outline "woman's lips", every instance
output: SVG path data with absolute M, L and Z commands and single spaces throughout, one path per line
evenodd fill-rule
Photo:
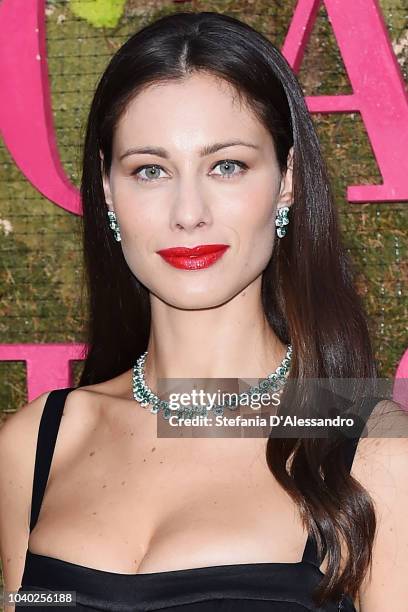
M 224 253 L 229 246 L 230 245 L 218 244 L 212 245 L 200 245 L 194 248 L 180 247 L 175 247 L 158 251 L 156 252 L 161 255 L 165 261 L 176 268 L 194 270 L 205 268 L 215 263 Z

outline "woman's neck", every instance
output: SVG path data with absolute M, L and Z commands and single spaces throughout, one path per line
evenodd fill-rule
M 285 356 L 287 346 L 279 340 L 271 328 L 264 314 L 259 293 L 248 288 L 227 302 L 217 307 L 199 310 L 183 310 L 170 306 L 153 296 L 151 301 L 152 311 L 152 320 L 147 359 L 145 364 L 146 382 L 154 385 L 159 378 L 262 378 L 275 370 Z

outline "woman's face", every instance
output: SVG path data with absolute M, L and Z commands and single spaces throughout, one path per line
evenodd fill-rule
M 189 309 L 206 308 L 219 305 L 233 298 L 261 276 L 271 256 L 276 233 L 275 218 L 277 205 L 291 205 L 291 168 L 281 177 L 271 135 L 249 110 L 241 105 L 228 84 L 204 73 L 196 73 L 184 81 L 151 86 L 136 96 L 121 119 L 115 132 L 110 176 L 104 176 L 104 190 L 108 208 L 115 211 L 121 234 L 121 246 L 128 265 L 136 277 L 157 297 L 172 306 Z M 157 251 L 173 247 L 192 247 L 205 244 L 229 245 L 222 256 L 206 267 L 191 269 L 176 267 L 164 259 Z M 225 145 L 238 140 L 248 144 Z M 136 149 L 150 149 L 150 152 L 131 152 Z M 201 151 L 212 146 L 214 150 Z

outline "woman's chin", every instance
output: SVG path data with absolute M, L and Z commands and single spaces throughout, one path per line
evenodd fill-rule
M 186 292 L 181 291 L 176 294 L 170 294 L 156 296 L 169 305 L 180 309 L 191 310 L 206 309 L 216 307 L 221 305 L 228 301 L 232 298 L 224 294 L 217 296 L 211 288 L 205 287 L 202 291 Z

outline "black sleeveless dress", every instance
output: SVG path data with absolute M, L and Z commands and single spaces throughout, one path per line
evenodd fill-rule
M 313 603 L 312 592 L 324 575 L 320 570 L 315 539 L 309 534 L 301 561 L 292 563 L 255 563 L 214 566 L 140 574 L 125 574 L 93 569 L 56 558 L 34 553 L 27 550 L 22 581 L 19 591 L 76 591 L 76 605 L 40 606 L 16 605 L 15 611 L 24 612 L 28 607 L 49 612 L 50 609 L 63 610 L 130 612 L 162 610 L 166 612 L 256 612 L 356 612 L 352 599 L 345 593 L 339 601 L 328 603 L 319 608 Z M 48 478 L 59 426 L 66 397 L 74 387 L 52 390 L 47 397 L 39 427 L 34 472 L 30 528 L 30 533 L 37 521 Z M 347 454 L 347 466 L 351 468 L 358 440 L 348 439 Z M 371 400 L 373 406 L 377 401 Z

